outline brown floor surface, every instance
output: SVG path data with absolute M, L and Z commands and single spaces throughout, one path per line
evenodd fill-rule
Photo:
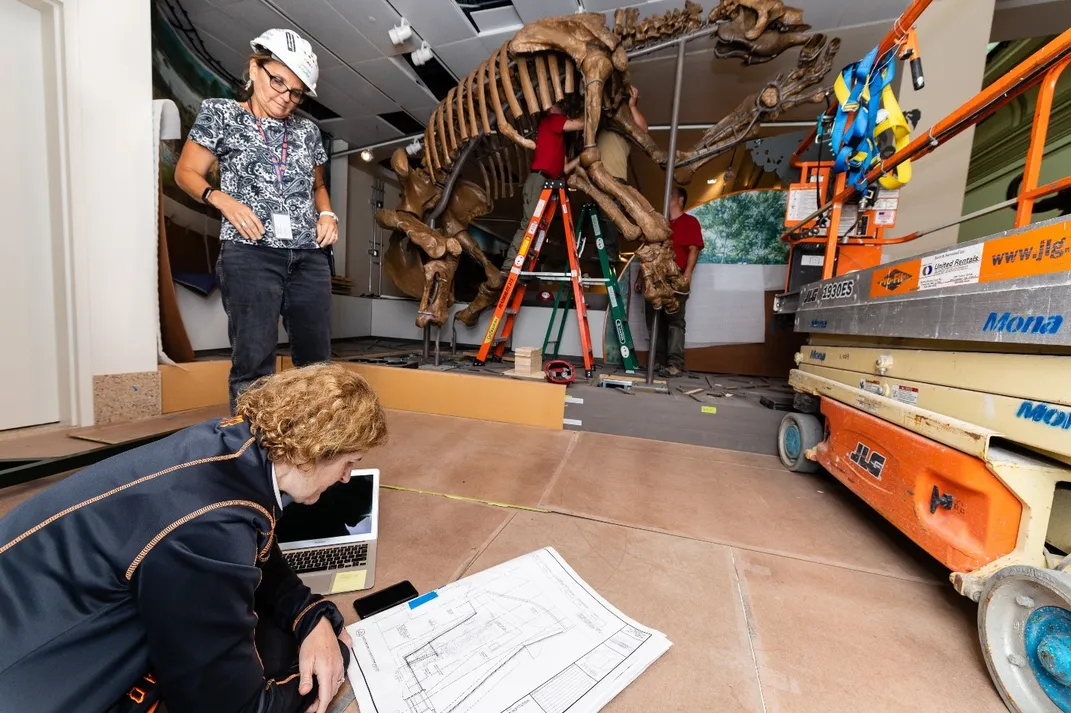
M 776 460 L 766 456 L 585 433 L 557 432 L 393 411 L 389 416 L 392 445 L 365 457 L 364 464 L 381 468 L 387 484 L 528 506 L 542 502 L 569 514 L 507 509 L 415 492 L 383 491 L 376 590 L 407 578 L 422 592 L 539 548 L 552 545 L 589 584 L 628 615 L 667 634 L 674 644 L 664 657 L 604 709 L 611 713 L 650 711 L 715 711 L 755 713 L 958 711 L 1003 711 L 981 659 L 974 625 L 975 606 L 954 594 L 940 570 L 827 475 L 801 476 L 781 471 Z M 42 487 L 36 483 L 0 490 L 0 514 Z M 348 623 L 354 621 L 352 601 L 366 592 L 334 596 Z M 331 713 L 358 713 L 346 685 Z

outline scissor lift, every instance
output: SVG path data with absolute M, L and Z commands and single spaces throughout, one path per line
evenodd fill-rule
M 825 181 L 820 196 L 827 203 L 810 215 L 785 221 L 793 254 L 823 254 L 807 266 L 821 269 L 820 279 L 789 276 L 785 292 L 775 299 L 775 312 L 793 320 L 795 330 L 809 335 L 790 374 L 795 410 L 784 417 L 778 435 L 779 456 L 788 469 L 804 472 L 824 468 L 946 567 L 955 590 L 979 604 L 978 625 L 981 649 L 998 692 L 1013 713 L 1071 712 L 1071 570 L 1065 571 L 1071 561 L 1071 218 L 1030 224 L 1034 199 L 1071 186 L 1069 177 L 1038 187 L 1039 170 L 1056 79 L 1071 60 L 1071 31 L 1066 32 L 951 115 L 874 168 L 867 177 L 870 183 L 903 161 L 919 158 L 1036 84 L 1041 86 L 1014 230 L 879 266 L 881 246 L 912 240 L 918 233 L 890 240 L 879 234 L 845 235 L 823 226 L 838 225 L 842 209 L 860 197 L 844 186 L 843 174 Z M 914 19 L 926 3 L 916 0 L 906 15 Z M 792 161 L 805 172 L 798 155 Z

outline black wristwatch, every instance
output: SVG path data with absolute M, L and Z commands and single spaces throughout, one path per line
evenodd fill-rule
M 203 191 L 202 197 L 202 202 L 209 205 L 208 200 L 210 194 L 215 190 L 210 186 Z

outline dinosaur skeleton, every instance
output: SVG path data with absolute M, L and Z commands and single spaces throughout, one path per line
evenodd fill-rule
M 741 58 L 746 65 L 767 62 L 791 47 L 802 46 L 797 68 L 786 77 L 780 75 L 707 132 L 692 152 L 678 152 L 677 179 L 689 179 L 698 166 L 754 135 L 760 122 L 801 103 L 823 101 L 825 89 L 815 89 L 829 70 L 840 41 L 827 42 L 823 34 L 807 34 L 800 9 L 785 6 L 781 0 L 724 0 L 704 18 L 701 6 L 686 0 L 684 8 L 640 21 L 636 8 L 617 10 L 612 31 L 600 12 L 546 18 L 526 25 L 453 89 L 431 114 L 425 132 L 421 165 L 411 166 L 406 149 L 397 149 L 391 162 L 403 188 L 399 207 L 377 211 L 378 224 L 394 231 L 385 261 L 388 274 L 405 293 L 422 299 L 416 325 L 443 325 L 453 300 L 453 279 L 462 253 L 467 253 L 486 273 L 475 299 L 454 318 L 473 327 L 482 311 L 494 302 L 506 276 L 493 265 L 467 230 L 472 221 L 492 210 L 494 200 L 513 195 L 528 176 L 538 121 L 556 102 L 569 114 L 581 113 L 585 122 L 578 164 L 567 176 L 567 185 L 590 196 L 626 239 L 643 243 L 636 251 L 645 281 L 644 299 L 671 313 L 680 307 L 676 295 L 689 289 L 674 259 L 668 223 L 636 189 L 615 180 L 604 167 L 595 140 L 600 128 L 620 132 L 665 169 L 669 156 L 634 122 L 628 105 L 629 87 L 628 55 L 689 35 L 714 37 L 716 58 Z

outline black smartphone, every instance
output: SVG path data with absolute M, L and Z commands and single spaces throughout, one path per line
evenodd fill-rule
M 410 582 L 406 580 L 388 587 L 377 592 L 356 599 L 353 604 L 359 618 L 364 619 L 403 603 L 410 601 L 418 597 L 418 592 Z

